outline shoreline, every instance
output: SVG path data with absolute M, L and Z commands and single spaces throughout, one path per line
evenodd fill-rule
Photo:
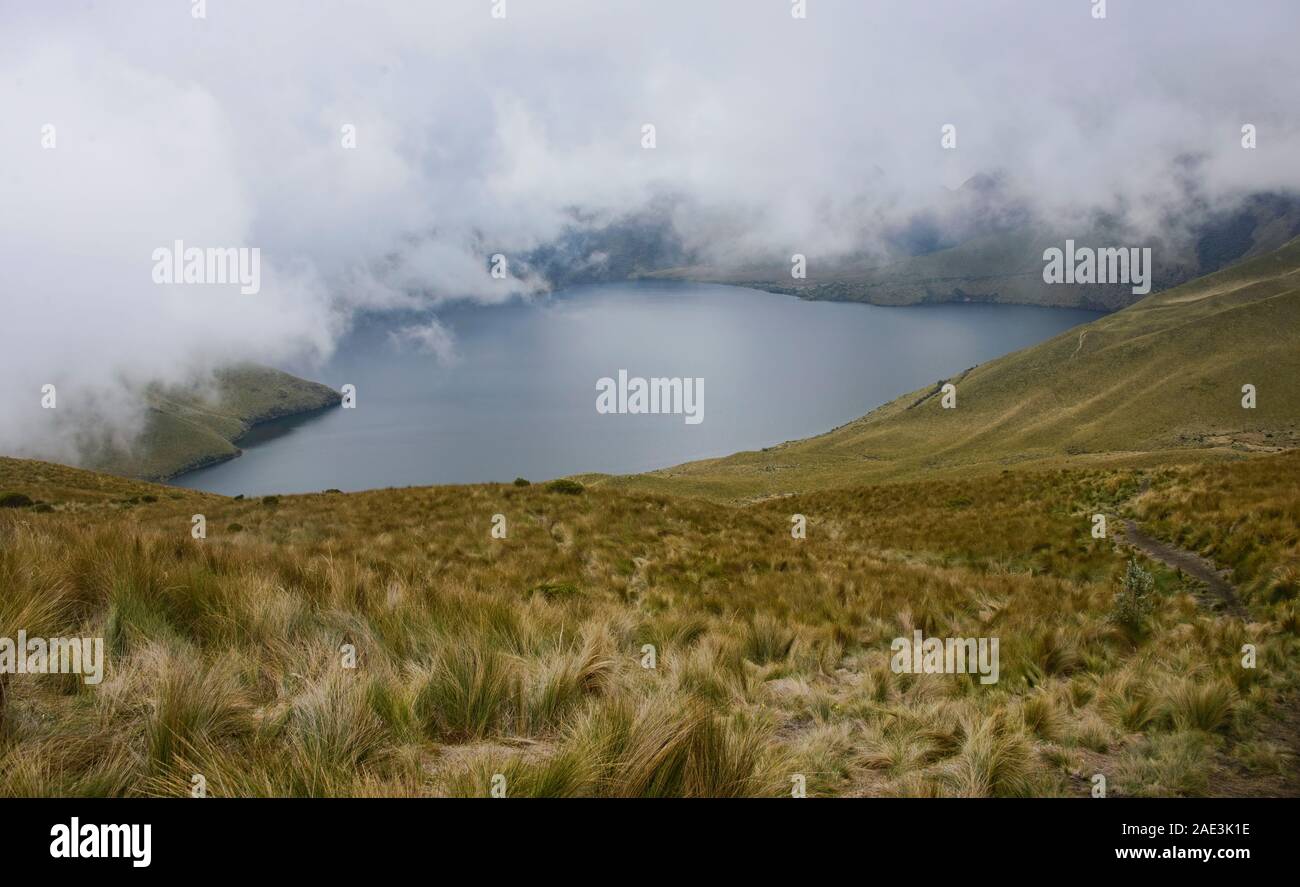
M 265 416 L 249 421 L 246 428 L 228 443 L 235 448 L 234 452 L 226 454 L 213 454 L 202 458 L 157 480 L 172 486 L 174 481 L 186 475 L 232 461 L 242 456 L 245 451 L 240 445 L 251 433 L 275 422 L 288 419 L 307 419 L 340 407 L 337 402 L 308 408 Z

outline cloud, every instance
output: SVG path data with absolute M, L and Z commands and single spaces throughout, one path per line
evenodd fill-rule
M 200 378 L 226 361 L 255 360 L 305 370 L 329 354 L 357 311 L 435 309 L 453 299 L 497 303 L 545 284 L 516 263 L 504 282 L 488 274 L 493 252 L 514 256 L 552 240 L 573 223 L 575 207 L 600 224 L 674 194 L 673 224 L 690 245 L 715 259 L 796 252 L 824 256 L 881 249 L 882 234 L 974 174 L 1000 169 L 1043 217 L 1100 208 L 1122 212 L 1137 228 L 1156 229 L 1190 199 L 1183 158 L 1196 157 L 1194 197 L 1213 206 L 1255 189 L 1297 188 L 1300 127 L 1293 94 L 1300 63 L 1292 45 L 1300 10 L 1292 0 L 1228 4 L 1213 0 L 1111 1 L 1107 20 L 1093 20 L 1088 0 L 943 0 L 879 4 L 810 0 L 807 20 L 793 20 L 783 0 L 608 2 L 604 0 L 508 0 L 506 19 L 493 19 L 487 0 L 322 4 L 305 0 L 209 2 L 200 21 L 185 3 L 149 1 L 84 7 L 10 3 L 0 14 L 0 262 L 6 327 L 0 451 L 71 459 L 87 422 L 127 438 L 139 421 L 138 389 L 150 381 Z M 204 246 L 261 248 L 264 280 L 257 296 L 240 296 L 234 287 L 157 286 L 150 281 L 151 250 L 178 239 Z M 436 320 L 397 339 L 443 351 L 451 347 Z M 60 384 L 60 421 L 33 409 L 46 382 Z M 1259 149 L 1239 147 L 1244 123 L 1259 127 Z M 940 148 L 940 127 L 957 126 L 958 150 Z M 656 126 L 656 149 L 641 148 L 641 127 Z M 45 125 L 55 126 L 57 147 L 41 147 Z M 344 126 L 354 127 L 356 148 L 343 147 Z
M 390 332 L 390 338 L 400 347 L 411 346 L 424 353 L 434 356 L 439 364 L 444 366 L 454 364 L 458 358 L 455 338 L 451 331 L 435 319 L 423 324 L 404 326 Z

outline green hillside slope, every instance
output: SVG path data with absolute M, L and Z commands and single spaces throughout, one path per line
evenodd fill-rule
M 637 487 L 697 493 L 721 498 L 767 497 L 807 489 L 936 473 L 995 470 L 1018 462 L 1130 463 L 1228 456 L 1288 448 L 1300 440 L 1300 239 L 1276 252 L 1147 298 L 1129 308 L 1062 334 L 1034 347 L 983 364 L 952 380 L 940 380 L 933 387 L 905 395 L 821 437 L 607 482 Z M 944 381 L 957 385 L 957 408 L 942 409 L 939 390 Z M 1257 387 L 1257 408 L 1242 408 L 1242 385 Z
M 89 467 L 119 475 L 151 479 L 166 479 L 190 470 L 237 456 L 240 452 L 235 442 L 254 425 L 282 417 L 325 409 L 338 404 L 341 396 L 331 388 L 266 367 L 245 365 L 218 371 L 213 389 L 155 388 L 146 393 L 149 404 L 148 423 L 130 450 L 110 449 L 91 458 Z

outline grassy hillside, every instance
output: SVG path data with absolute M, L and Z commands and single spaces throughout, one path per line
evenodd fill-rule
M 1110 795 L 1294 794 L 1294 740 L 1274 726 L 1293 709 L 1300 621 L 1293 590 L 1249 597 L 1250 622 L 1202 606 L 1182 578 L 1157 566 L 1152 612 L 1126 621 L 1114 597 L 1127 555 L 1112 542 L 1089 537 L 1091 513 L 1121 514 L 1144 484 L 1129 470 L 1050 471 L 817 492 L 747 507 L 613 490 L 484 485 L 238 500 L 0 458 L 0 490 L 36 503 L 0 510 L 0 635 L 105 637 L 105 681 L 93 688 L 74 676 L 11 675 L 0 681 L 0 794 L 187 794 L 197 773 L 213 795 L 378 794 L 485 796 L 500 773 L 510 795 L 783 795 L 801 775 L 811 795 L 1089 795 L 1093 774 L 1105 774 Z M 1197 525 L 1233 513 L 1233 538 L 1257 572 L 1295 571 L 1300 457 L 1292 453 L 1256 461 L 1153 472 L 1141 508 L 1174 497 L 1171 518 Z M 934 636 L 999 637 L 1001 678 L 994 686 L 963 675 L 907 676 L 890 668 L 891 640 L 920 628 Z M 1292 520 L 1286 541 L 1264 542 L 1278 518 L 1251 509 L 1259 470 L 1273 478 L 1273 504 Z M 1248 641 L 1260 648 L 1258 668 L 1242 669 L 1238 650 Z M 790 538 L 790 514 L 808 516 L 807 539 Z M 506 515 L 508 539 L 490 538 L 492 515 Z M 191 538 L 191 516 L 206 515 L 207 539 Z M 343 645 L 356 648 L 356 668 L 345 667 Z
M 287 416 L 324 409 L 338 405 L 341 395 L 329 387 L 265 367 L 245 365 L 216 372 L 211 388 L 197 389 L 155 387 L 145 394 L 149 404 L 147 423 L 131 451 L 109 450 L 90 457 L 90 466 L 111 473 L 146 479 L 166 479 L 190 470 L 240 455 L 237 440 L 255 424 Z
M 900 398 L 830 433 L 764 450 L 689 464 L 642 476 L 587 480 L 640 489 L 679 492 L 738 500 L 879 480 L 995 471 L 1027 464 L 1150 465 L 1240 457 L 1246 453 L 1274 451 L 1300 443 L 1300 239 L 1275 252 L 1146 299 L 1136 305 Z M 939 391 L 946 380 L 957 386 L 957 408 L 943 410 Z M 1257 408 L 1242 409 L 1242 385 L 1257 386 Z
M 1209 465 L 1171 474 L 1159 473 L 1154 484 L 1135 500 L 1135 514 L 1153 533 L 1200 553 L 1231 570 L 1246 598 L 1264 606 L 1297 599 L 1300 594 L 1300 512 L 1296 508 L 1297 495 L 1286 473 L 1277 474 L 1278 459 L 1249 460 L 1226 472 Z

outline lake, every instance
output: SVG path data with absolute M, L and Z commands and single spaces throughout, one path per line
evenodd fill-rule
M 889 308 L 858 304 L 803 301 L 789 296 L 718 285 L 636 282 L 573 288 L 538 300 L 494 306 L 458 305 L 439 310 L 437 317 L 454 336 L 456 354 L 450 361 L 393 340 L 392 330 L 428 321 L 419 317 L 372 316 L 359 322 L 326 365 L 300 372 L 332 386 L 355 385 L 357 407 L 267 423 L 242 439 L 242 457 L 178 477 L 177 485 L 233 495 L 512 480 L 519 475 L 535 481 L 584 472 L 633 473 L 762 447 L 827 431 L 900 395 L 1006 353 L 1028 346 L 1100 316 L 1092 311 L 1000 305 L 962 304 Z M 702 422 L 689 424 L 682 415 L 597 412 L 597 380 L 616 377 L 622 369 L 631 377 L 703 379 Z

